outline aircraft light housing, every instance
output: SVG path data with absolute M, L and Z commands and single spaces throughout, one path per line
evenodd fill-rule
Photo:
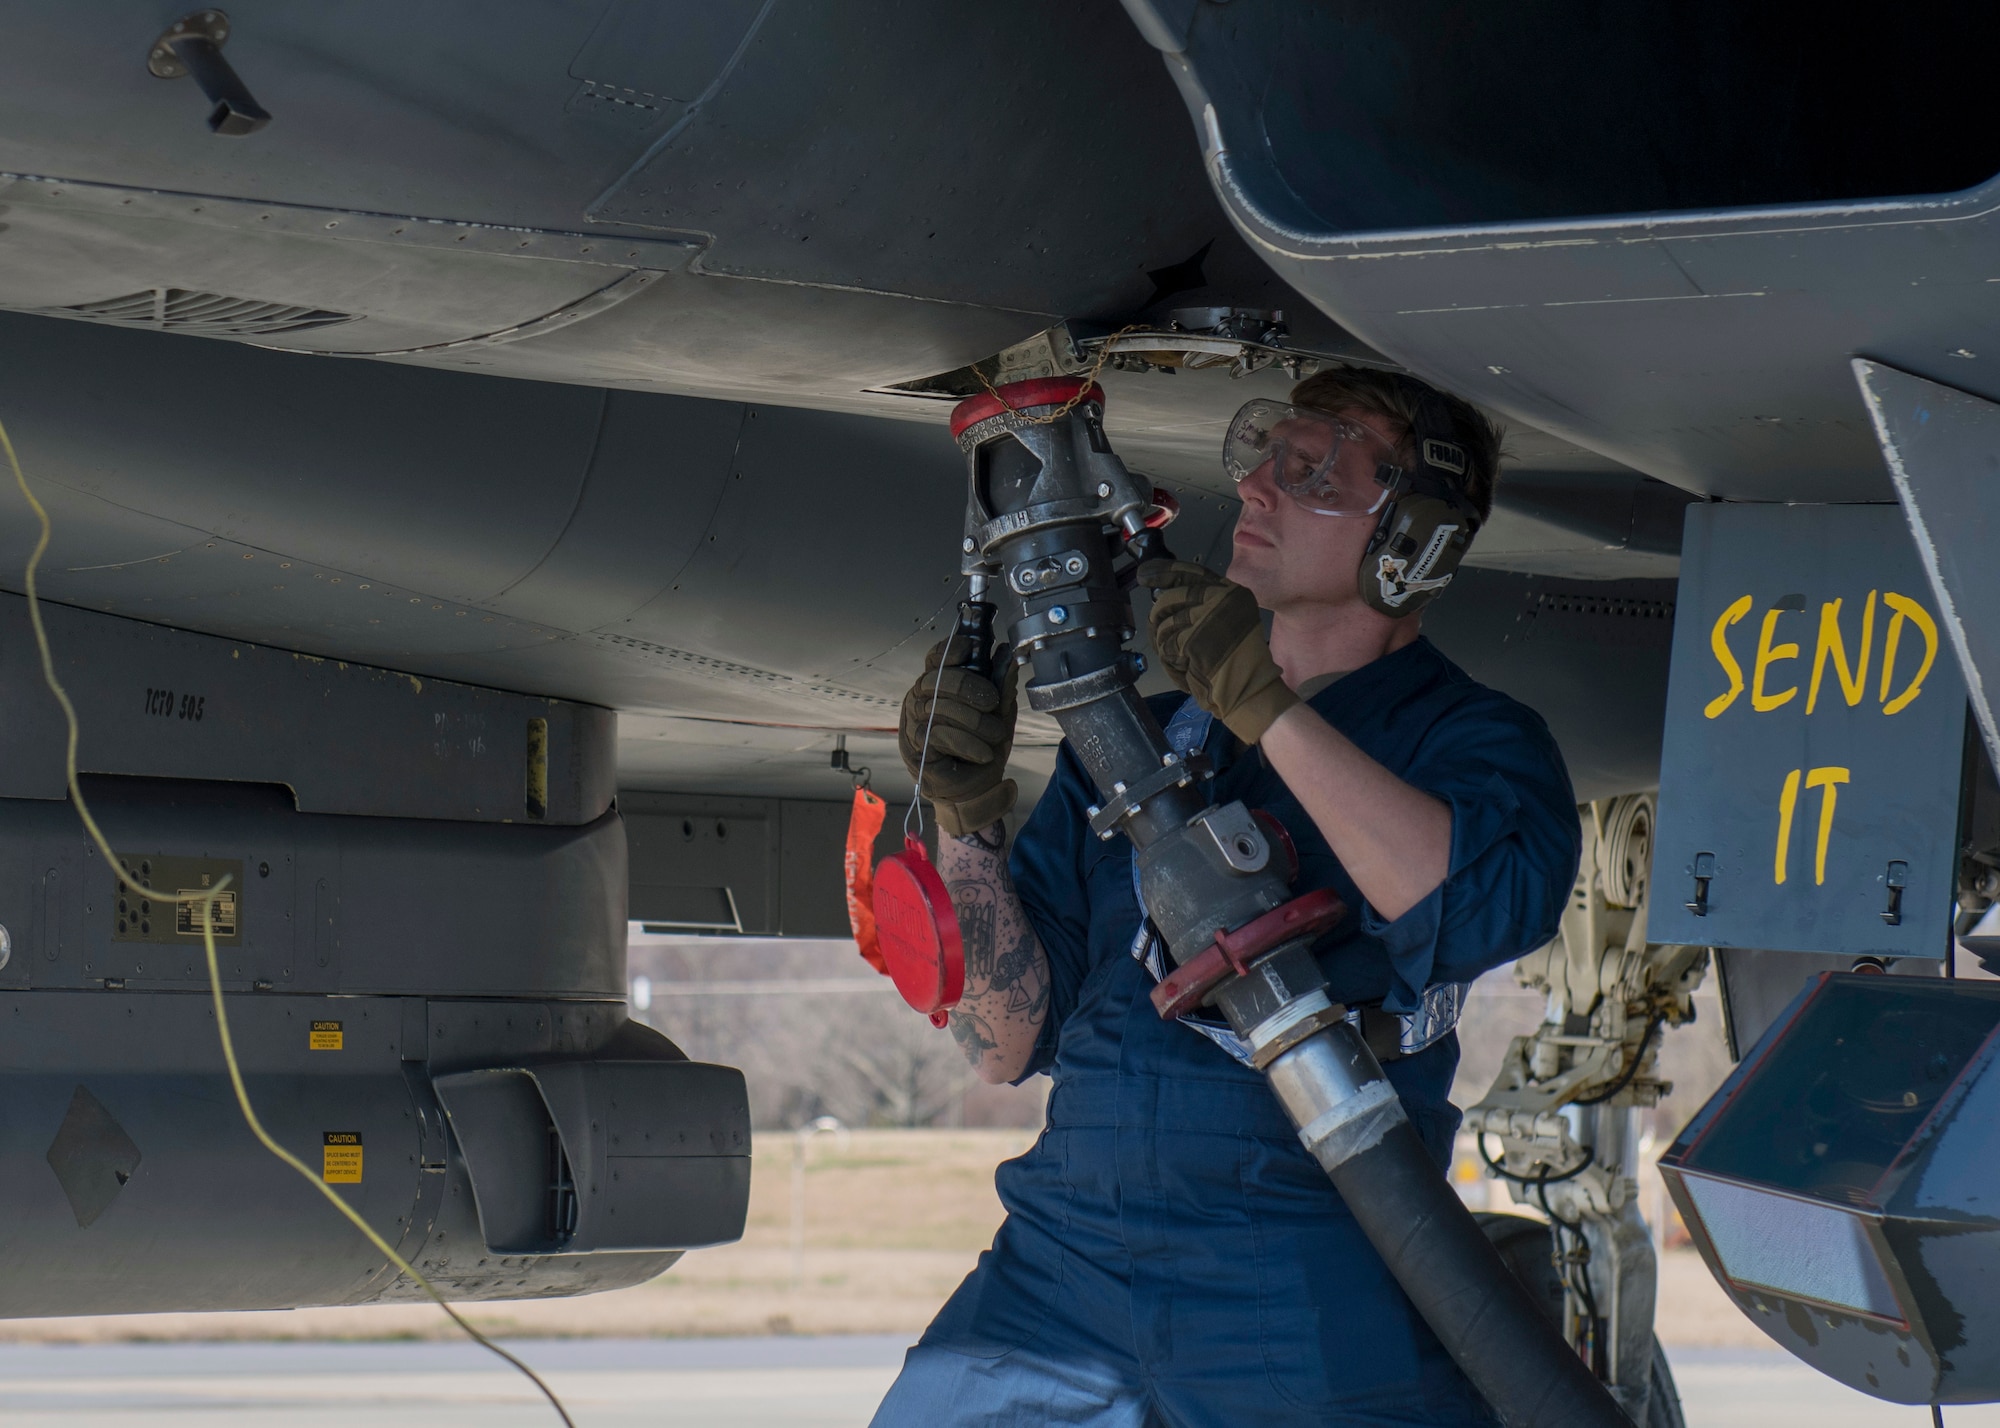
M 1661 1158 L 1662 1173 L 1707 1267 L 1751 1320 L 1791 1352 L 1838 1380 L 1879 1398 L 1908 1403 L 2000 1400 L 2000 1136 L 2000 984 L 1898 976 L 1826 974 L 1808 985 Z

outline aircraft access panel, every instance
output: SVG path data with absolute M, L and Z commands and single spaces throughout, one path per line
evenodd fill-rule
M 1889 504 L 1810 506 L 1718 503 L 1692 506 L 1687 515 L 1663 751 L 1650 933 L 1653 941 L 1855 955 L 1942 958 L 1948 948 L 1957 856 L 1959 797 L 1966 747 L 1966 696 L 1959 667 L 1900 509 Z

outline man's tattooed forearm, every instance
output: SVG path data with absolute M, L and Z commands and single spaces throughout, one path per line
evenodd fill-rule
M 983 839 L 957 838 L 940 841 L 938 857 L 958 923 L 966 974 L 962 1001 L 948 1019 L 954 1036 L 970 1063 L 985 1076 L 998 1068 L 1010 1075 L 1026 1067 L 1050 1005 L 1050 976 L 1045 955 L 1010 879 L 1002 850 Z
M 954 1011 L 949 1014 L 950 1029 L 954 1037 L 969 1060 L 976 1066 L 988 1051 L 995 1049 L 997 1042 L 991 1037 L 989 1027 L 978 1017 L 968 1012 Z
M 996 959 L 991 976 L 991 991 L 1003 997 L 1003 1006 L 1010 1015 L 1036 1016 L 1046 1003 L 1047 980 L 1042 974 L 1038 943 L 1031 932 L 1023 927 L 1018 933 L 1010 950 Z
M 1005 847 L 1006 835 L 1004 823 L 997 821 L 986 828 L 966 833 L 955 835 L 959 842 L 969 847 L 997 854 Z
M 1038 1025 L 1046 1012 L 1051 997 L 1051 983 L 1047 977 L 1040 977 L 1036 990 L 1022 1011 L 1029 1021 Z
M 989 885 L 964 880 L 952 886 L 953 905 L 959 928 L 968 978 L 976 984 L 992 975 L 995 956 L 996 900 Z

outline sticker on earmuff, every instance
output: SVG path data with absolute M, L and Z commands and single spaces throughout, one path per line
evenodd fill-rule
M 1413 596 L 1434 593 L 1442 590 L 1451 583 L 1454 576 L 1450 574 L 1434 579 L 1409 578 L 1406 574 L 1409 563 L 1402 558 L 1385 553 L 1378 558 L 1378 579 L 1381 589 L 1381 603 L 1392 607 L 1400 607 Z
M 1457 444 L 1433 438 L 1424 438 L 1422 445 L 1423 460 L 1427 465 L 1451 472 L 1462 477 L 1467 471 L 1467 461 L 1464 449 Z
M 1410 579 L 1414 582 L 1428 576 L 1442 556 L 1450 540 L 1461 528 L 1456 524 L 1443 524 L 1435 528 L 1430 538 L 1423 549 L 1411 564 L 1409 573 Z

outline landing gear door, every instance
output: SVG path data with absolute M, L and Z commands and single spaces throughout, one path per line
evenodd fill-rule
M 1650 941 L 1892 958 L 1943 958 L 1950 944 L 1967 705 L 1965 688 L 1902 512 L 1896 505 L 1703 504 L 1688 509 L 1663 746 Z

